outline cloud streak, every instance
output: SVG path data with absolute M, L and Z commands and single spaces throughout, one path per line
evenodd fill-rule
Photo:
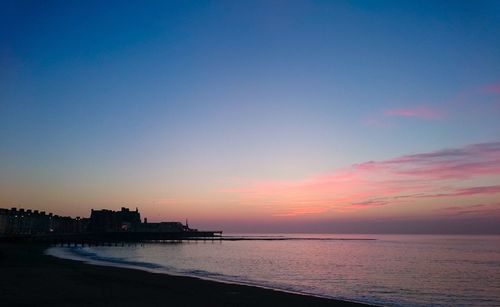
M 489 84 L 482 87 L 481 88 L 481 92 L 486 93 L 496 94 L 500 94 L 500 83 L 495 83 L 497 84 Z
M 463 178 L 462 179 L 491 174 L 500 174 L 500 142 L 476 144 L 457 149 L 447 149 L 434 152 L 402 156 L 397 158 L 379 162 L 371 161 L 353 166 L 356 170 L 368 170 L 391 173 L 395 175 L 413 177 L 422 177 L 428 179 L 438 180 Z
M 271 203 L 275 216 L 292 216 L 318 214 L 330 212 L 350 210 L 362 210 L 370 208 L 383 208 L 393 205 L 416 205 L 422 202 L 448 201 L 476 197 L 491 197 L 500 194 L 500 185 L 496 184 L 482 185 L 474 184 L 470 182 L 485 182 L 498 183 L 500 179 L 500 142 L 472 144 L 464 147 L 402 156 L 382 161 L 371 161 L 352 165 L 347 168 L 299 180 L 279 181 L 264 181 L 250 182 L 243 186 L 229 188 L 223 191 L 239 195 L 241 201 L 249 203 Z
M 398 117 L 412 117 L 416 118 L 429 120 L 440 119 L 444 117 L 444 115 L 441 111 L 425 106 L 417 106 L 415 107 L 400 108 L 390 109 L 386 110 L 383 112 L 385 116 Z
M 439 120 L 450 117 L 455 117 L 461 113 L 466 116 L 473 114 L 485 114 L 498 111 L 499 101 L 496 99 L 500 93 L 500 83 L 496 82 L 480 86 L 473 89 L 469 89 L 460 93 L 450 101 L 444 101 L 438 107 L 434 106 L 422 105 L 409 106 L 386 109 L 360 120 L 362 124 L 369 126 L 381 128 L 385 128 L 391 126 L 390 118 L 411 118 L 425 120 L 429 121 L 434 120 Z
M 442 208 L 438 209 L 437 211 L 442 214 L 453 217 L 472 216 L 481 217 L 485 216 L 487 217 L 500 216 L 500 203 L 495 203 L 483 204 L 479 204 L 464 206 L 454 206 Z

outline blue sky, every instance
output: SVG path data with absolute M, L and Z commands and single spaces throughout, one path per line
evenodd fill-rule
M 66 214 L 84 214 L 93 206 L 141 205 L 150 215 L 181 217 L 212 209 L 225 211 L 238 200 L 216 192 L 244 181 L 299 180 L 362 162 L 386 160 L 405 155 L 498 141 L 500 137 L 498 84 L 500 79 L 500 3 L 493 1 L 163 1 L 156 2 L 121 1 L 3 1 L 0 5 L 0 158 L 1 206 L 48 207 Z M 158 199 L 168 200 L 164 206 L 155 205 Z

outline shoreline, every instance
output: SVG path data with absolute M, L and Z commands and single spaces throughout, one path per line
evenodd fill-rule
M 240 281 L 222 280 L 214 278 L 184 274 L 160 271 L 154 268 L 140 267 L 132 265 L 115 263 L 98 260 L 89 260 L 82 258 L 75 257 L 75 258 L 59 256 L 54 253 L 49 252 L 49 250 L 56 247 L 50 247 L 44 250 L 44 254 L 54 258 L 79 262 L 83 264 L 115 268 L 135 270 L 141 271 L 153 274 L 157 274 L 175 277 L 183 277 L 226 284 L 233 285 L 238 285 L 252 287 L 297 295 L 315 297 L 323 299 L 345 301 L 337 298 L 318 295 L 296 291 L 277 288 L 263 286 L 263 285 L 242 282 Z M 346 300 L 346 302 L 365 304 L 360 302 L 350 301 Z
M 187 276 L 181 276 L 150 272 L 144 270 L 91 264 L 76 260 L 63 259 L 44 254 L 48 245 L 0 244 L 0 267 L 2 274 L 0 281 L 0 295 L 4 306 L 36 305 L 41 306 L 107 306 L 111 305 L 132 306 L 142 305 L 153 306 L 160 306 L 174 304 L 182 306 L 281 306 L 370 306 L 370 305 L 272 289 L 250 285 L 222 282 Z

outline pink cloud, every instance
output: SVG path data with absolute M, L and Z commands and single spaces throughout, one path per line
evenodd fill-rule
M 418 196 L 421 197 L 446 197 L 467 196 L 481 194 L 493 194 L 500 193 L 500 185 L 495 185 L 491 186 L 482 186 L 465 188 L 455 189 L 454 191 L 446 193 L 436 194 Z
M 454 206 L 442 208 L 438 209 L 437 211 L 448 216 L 489 216 L 487 217 L 496 216 L 500 216 L 500 203 L 491 203 L 489 204 L 479 204 L 464 206 Z
M 496 83 L 498 84 L 492 84 L 486 85 L 482 87 L 481 88 L 481 92 L 486 93 L 500 94 L 500 83 Z
M 249 203 L 263 203 L 272 204 L 271 209 L 275 207 L 275 216 L 293 216 L 309 214 L 320 214 L 328 211 L 350 208 L 357 209 L 414 203 L 432 199 L 436 200 L 454 197 L 462 198 L 493 195 L 500 192 L 500 185 L 471 186 L 470 182 L 474 179 L 497 182 L 500 178 L 500 142 L 472 144 L 464 147 L 403 156 L 381 161 L 371 161 L 353 165 L 347 168 L 298 180 L 266 181 L 250 182 L 243 186 L 224 189 L 228 193 L 239 194 L 240 200 Z M 301 209 L 307 202 L 307 209 Z
M 384 111 L 384 115 L 386 116 L 409 117 L 413 117 L 417 118 L 430 120 L 431 119 L 440 119 L 444 117 L 443 112 L 437 110 L 426 106 L 418 106 L 414 107 L 402 108 L 389 109 Z
M 408 199 L 431 198 L 457 197 L 460 196 L 487 195 L 500 193 L 500 185 L 494 185 L 490 186 L 480 186 L 464 188 L 455 188 L 447 189 L 447 192 L 439 193 L 432 193 L 428 194 L 424 193 L 411 194 L 394 196 L 390 197 L 381 197 L 373 199 L 369 199 L 361 202 L 356 203 L 352 203 L 352 207 L 358 208 L 362 208 L 386 205 Z
M 363 201 L 351 204 L 351 207 L 358 208 L 362 208 L 375 207 L 384 206 L 390 204 L 390 202 L 385 200 L 365 200 L 367 201 Z
M 356 165 L 358 169 L 368 168 L 375 169 L 380 172 L 385 171 L 396 175 L 412 177 L 422 177 L 428 179 L 462 179 L 491 174 L 500 174 L 500 142 L 476 144 L 457 149 L 448 149 L 427 153 L 408 155 L 384 161 L 376 162 L 371 161 Z
M 455 97 L 450 100 L 441 102 L 439 108 L 423 105 L 404 107 L 398 107 L 384 110 L 378 114 L 373 114 L 365 118 L 361 122 L 362 124 L 373 127 L 388 127 L 391 123 L 388 118 L 395 117 L 415 118 L 427 120 L 438 120 L 450 116 L 477 116 L 494 112 L 496 113 L 500 109 L 498 100 L 492 102 L 491 98 L 496 99 L 500 93 L 500 83 L 497 82 L 465 90 L 459 93 Z M 488 94 L 493 97 L 485 97 Z

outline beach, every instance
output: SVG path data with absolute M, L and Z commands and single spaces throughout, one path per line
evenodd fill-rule
M 368 306 L 361 304 L 284 292 L 249 286 L 214 282 L 191 277 L 173 276 L 130 269 L 92 265 L 77 261 L 61 259 L 43 254 L 47 246 L 41 245 L 13 244 L 0 244 L 0 294 L 2 306 L 144 306 L 321 306 Z

